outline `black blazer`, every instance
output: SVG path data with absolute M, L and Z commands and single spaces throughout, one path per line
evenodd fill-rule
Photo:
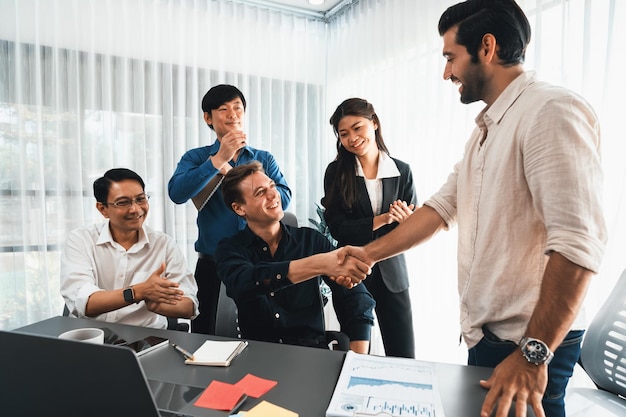
M 351 245 L 362 246 L 388 233 L 396 227 L 398 223 L 383 226 L 376 231 L 372 231 L 374 215 L 363 177 L 357 177 L 357 185 L 358 201 L 350 211 L 338 206 L 327 207 L 328 199 L 324 197 L 321 204 L 325 207 L 324 217 L 333 238 L 337 240 L 339 246 Z M 383 190 L 382 213 L 387 212 L 390 204 L 398 199 L 417 205 L 417 199 L 411 170 L 408 164 L 392 157 L 400 173 L 399 177 L 382 179 Z M 382 261 L 376 264 L 372 273 L 380 273 L 384 283 L 391 292 L 400 292 L 406 290 L 409 286 L 409 281 L 407 267 L 404 255 L 402 254 Z M 331 189 L 332 183 L 337 176 L 337 162 L 333 161 L 327 167 L 324 179 L 324 187 L 326 196 Z

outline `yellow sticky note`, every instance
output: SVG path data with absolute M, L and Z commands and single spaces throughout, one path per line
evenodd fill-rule
M 297 413 L 291 411 L 273 404 L 266 401 L 263 401 L 251 409 L 246 413 L 246 417 L 298 417 Z

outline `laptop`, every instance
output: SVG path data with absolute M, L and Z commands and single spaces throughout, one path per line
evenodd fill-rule
M 139 417 L 159 417 L 192 416 L 181 412 L 184 408 L 193 409 L 192 404 L 204 389 L 147 379 L 134 351 L 128 348 L 106 344 L 102 345 L 59 339 L 55 337 L 0 331 L 0 402 L 3 416 L 79 416 L 102 417 L 120 416 Z

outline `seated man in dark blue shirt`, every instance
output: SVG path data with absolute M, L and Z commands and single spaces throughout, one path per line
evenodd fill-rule
M 362 284 L 347 290 L 334 282 L 327 276 L 357 276 L 365 278 L 370 267 L 355 258 L 347 258 L 347 262 L 339 266 L 333 246 L 324 235 L 310 228 L 295 228 L 279 222 L 284 217 L 280 195 L 273 180 L 264 174 L 261 164 L 254 162 L 236 167 L 227 173 L 222 184 L 222 192 L 226 205 L 247 221 L 247 227 L 236 235 L 221 241 L 215 252 L 218 275 L 226 287 L 227 293 L 237 304 L 240 330 L 243 338 L 307 346 L 326 347 L 323 302 L 319 288 L 322 278 L 332 290 L 332 301 L 342 330 L 350 339 L 350 349 L 359 353 L 368 353 L 373 316 L 374 299 Z

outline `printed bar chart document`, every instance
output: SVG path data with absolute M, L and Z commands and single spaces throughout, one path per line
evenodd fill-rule
M 384 415 L 394 417 L 399 416 L 444 417 L 444 413 L 436 377 L 432 364 L 411 359 L 358 354 L 348 351 L 337 384 L 326 413 L 326 417 L 344 417 Z

